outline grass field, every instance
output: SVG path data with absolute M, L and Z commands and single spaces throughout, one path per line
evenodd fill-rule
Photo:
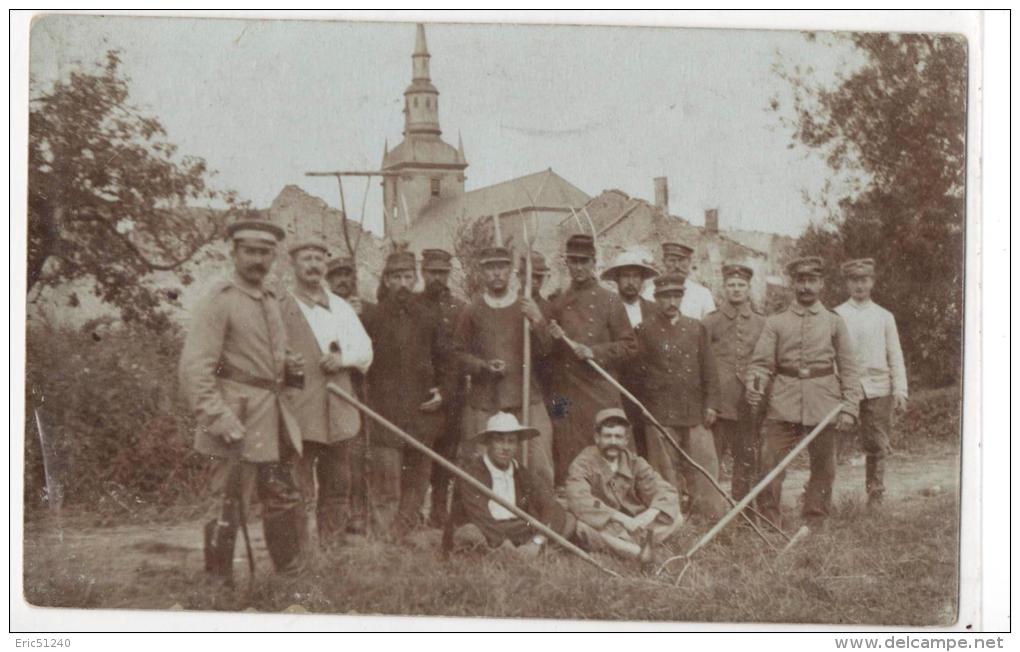
M 438 556 L 439 531 L 423 531 L 402 546 L 359 537 L 331 555 L 320 554 L 306 573 L 291 577 L 272 576 L 257 526 L 253 528 L 259 572 L 249 587 L 240 543 L 234 565 L 239 585 L 233 590 L 208 585 L 201 570 L 200 517 L 98 526 L 86 517 L 39 518 L 26 523 L 24 580 L 26 600 L 40 606 L 213 610 L 302 611 L 326 613 L 391 614 L 573 619 L 905 625 L 948 625 L 956 620 L 958 576 L 958 457 L 954 448 L 944 446 L 922 452 L 903 452 L 889 460 L 887 503 L 877 512 L 863 506 L 863 467 L 839 466 L 834 512 L 827 525 L 781 556 L 771 552 L 747 529 L 732 525 L 698 555 L 678 587 L 673 582 L 683 563 L 674 563 L 662 577 L 643 575 L 635 568 L 604 556 L 599 559 L 625 576 L 618 580 L 563 552 L 551 550 L 538 560 L 526 561 L 512 555 L 469 553 L 443 561 Z M 800 467 L 787 476 L 784 497 L 785 514 L 796 522 L 796 502 L 807 473 Z M 686 551 L 711 523 L 692 523 L 662 553 Z

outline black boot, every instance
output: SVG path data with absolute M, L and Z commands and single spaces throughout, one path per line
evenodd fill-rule
M 234 524 L 216 519 L 206 522 L 204 530 L 204 546 L 205 568 L 206 572 L 225 581 L 228 585 L 232 584 L 232 573 L 234 550 L 236 540 L 237 528 Z
M 303 506 L 297 505 L 285 510 L 271 514 L 266 514 L 263 519 L 263 530 L 267 548 L 277 572 L 286 573 L 298 571 L 301 567 L 307 539 L 307 520 Z
M 884 459 L 869 455 L 866 459 L 866 491 L 868 495 L 868 501 L 869 505 L 877 505 L 881 504 L 884 493 Z

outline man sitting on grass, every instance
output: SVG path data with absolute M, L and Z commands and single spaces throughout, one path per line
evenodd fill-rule
M 484 452 L 469 459 L 463 469 L 501 497 L 565 537 L 574 533 L 576 519 L 556 502 L 550 482 L 541 475 L 520 465 L 516 460 L 520 442 L 538 435 L 538 429 L 521 426 L 514 414 L 499 411 L 487 420 L 486 429 L 477 436 Z M 463 480 L 456 483 L 451 514 L 444 531 L 443 550 L 447 554 L 452 547 L 470 547 L 485 544 L 492 548 L 513 547 L 524 556 L 536 556 L 546 542 L 546 538 L 525 521 Z
M 653 562 L 652 545 L 662 542 L 676 531 L 682 523 L 677 490 L 665 480 L 642 458 L 629 452 L 630 422 L 621 408 L 606 408 L 597 413 L 595 420 L 595 445 L 585 448 L 574 460 L 570 466 L 565 485 L 569 509 L 578 520 L 577 536 L 593 550 L 607 550 L 626 558 L 639 559 L 644 565 Z

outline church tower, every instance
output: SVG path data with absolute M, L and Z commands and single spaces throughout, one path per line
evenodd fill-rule
M 398 236 L 412 225 L 420 213 L 432 202 L 464 193 L 466 161 L 461 141 L 456 149 L 442 140 L 439 122 L 439 92 L 432 82 L 430 75 L 430 55 L 428 51 L 423 24 L 417 24 L 414 50 L 412 54 L 412 79 L 404 94 L 404 139 L 392 150 L 385 146 L 381 170 L 388 172 L 396 172 L 400 175 L 383 177 L 383 196 L 387 236 Z

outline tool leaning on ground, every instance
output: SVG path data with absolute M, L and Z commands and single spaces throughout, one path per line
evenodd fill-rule
M 618 573 L 604 566 L 584 551 L 534 517 L 497 494 L 466 472 L 408 434 L 350 394 L 333 383 L 328 383 L 327 389 L 350 404 L 371 419 L 435 462 L 439 464 L 463 481 L 484 494 L 490 499 L 503 507 L 567 550 L 605 573 L 614 577 L 621 577 Z
M 656 428 L 677 452 L 692 466 L 707 478 L 713 486 L 728 502 L 732 507 L 736 502 L 719 484 L 709 471 L 696 462 L 673 438 L 664 427 L 631 392 L 626 389 L 610 374 L 591 358 L 585 361 L 601 376 L 637 407 L 638 407 L 647 420 Z M 775 551 L 776 548 L 749 516 L 741 510 L 741 515 L 765 543 Z M 754 513 L 774 528 L 788 540 L 791 538 L 777 526 L 753 509 L 748 509 Z M 564 335 L 561 339 L 569 346 L 574 347 L 575 343 Z

